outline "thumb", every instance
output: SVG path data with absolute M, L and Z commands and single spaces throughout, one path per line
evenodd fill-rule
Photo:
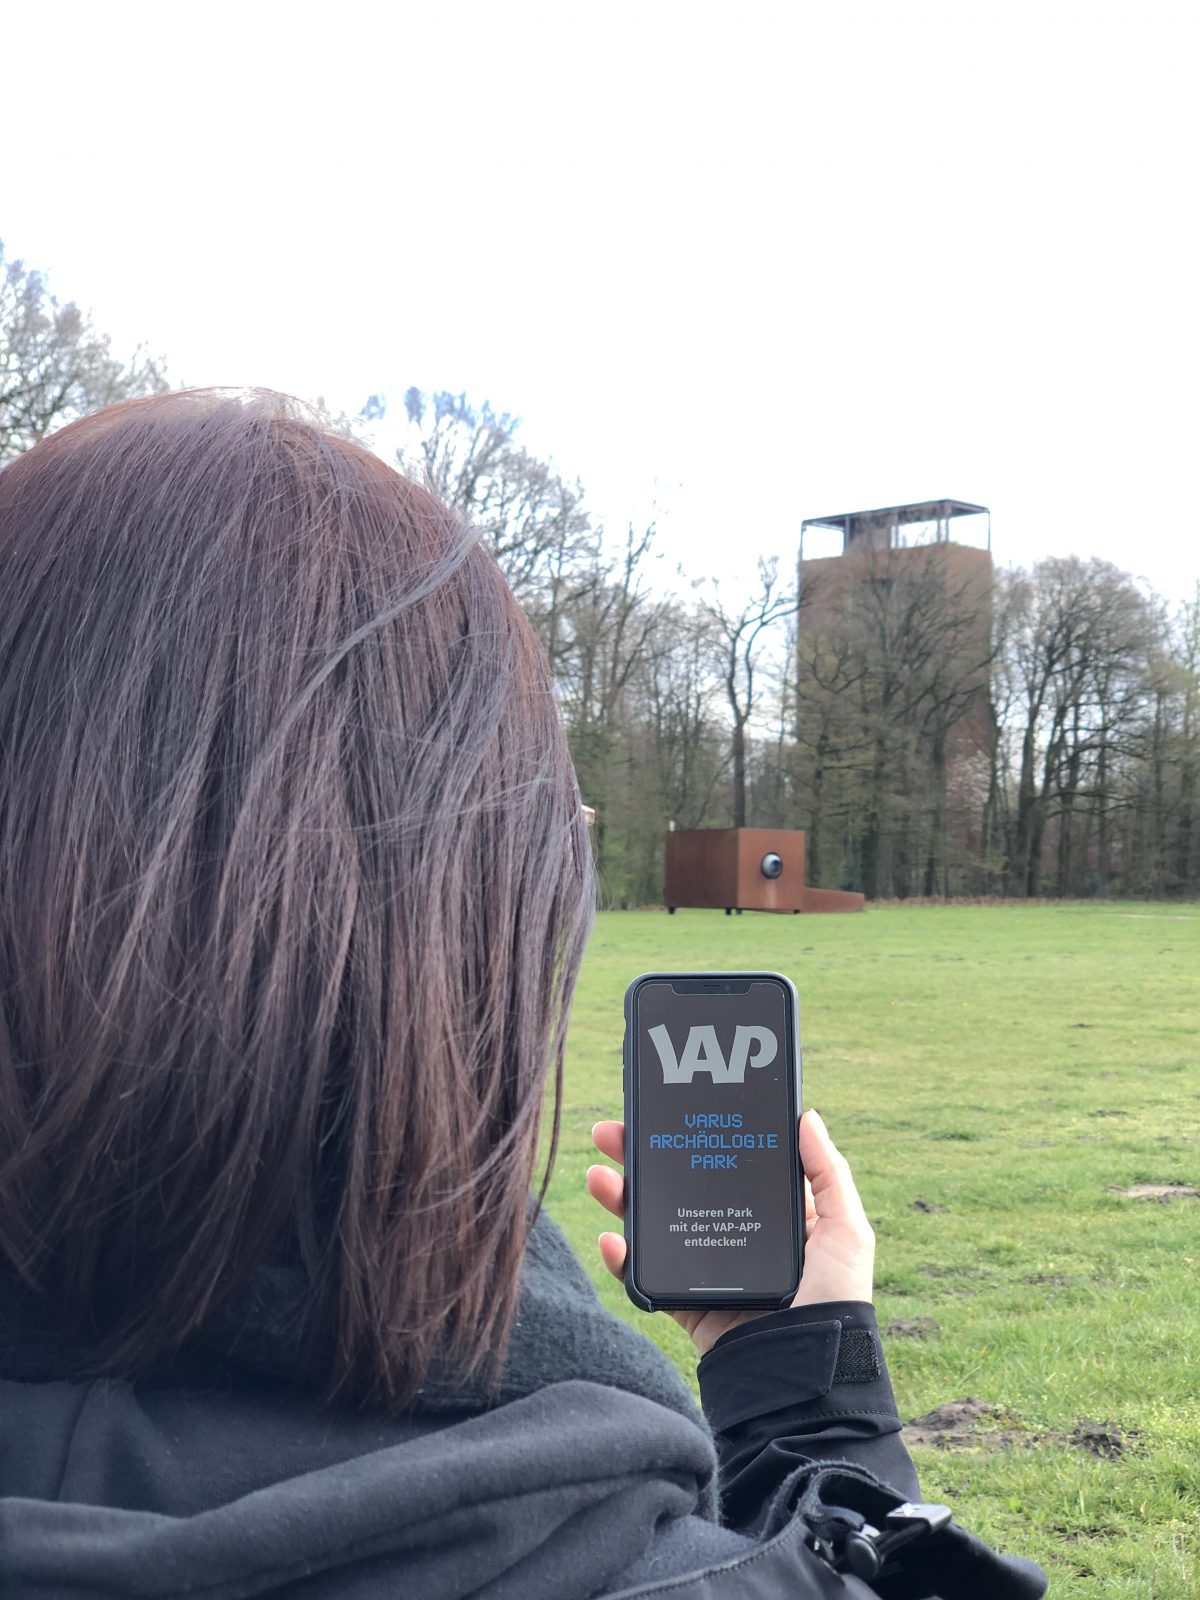
M 799 1148 L 802 1166 L 810 1185 L 817 1216 L 833 1222 L 865 1222 L 865 1214 L 848 1163 L 835 1146 L 819 1113 L 811 1108 L 802 1116 L 799 1127 Z

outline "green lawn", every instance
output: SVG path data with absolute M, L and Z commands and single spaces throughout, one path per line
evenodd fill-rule
M 913 1449 L 926 1497 L 951 1502 L 961 1520 L 1000 1546 L 1035 1557 L 1052 1572 L 1054 1600 L 1188 1600 L 1200 1591 L 1200 1199 L 1127 1200 L 1113 1190 L 1141 1183 L 1200 1185 L 1200 906 L 1090 904 L 870 910 L 859 916 L 780 917 L 693 912 L 611 912 L 600 915 L 581 978 L 569 1041 L 562 1145 L 549 1203 L 611 1305 L 693 1371 L 689 1344 L 666 1317 L 645 1318 L 600 1271 L 594 1243 L 604 1217 L 582 1191 L 593 1120 L 620 1113 L 622 994 L 631 977 L 647 969 L 779 969 L 794 978 L 801 996 L 806 1104 L 817 1105 L 852 1164 L 877 1234 L 877 1301 L 881 1328 L 896 1319 L 934 1318 L 940 1332 L 884 1339 L 902 1414 L 908 1419 L 969 1396 L 995 1407 L 957 1447 Z M 1072 1439 L 1082 1423 L 1101 1424 L 1118 1439 L 1116 1456 L 1095 1455 Z

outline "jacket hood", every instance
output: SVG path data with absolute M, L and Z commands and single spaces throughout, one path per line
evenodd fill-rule
M 640 1396 L 581 1380 L 556 1384 L 483 1414 L 414 1437 L 411 1424 L 358 1417 L 332 1422 L 299 1402 L 261 1401 L 247 1395 L 136 1394 L 124 1381 L 101 1380 L 85 1384 L 0 1384 L 0 1589 L 9 1600 L 117 1600 L 143 1595 L 228 1600 L 260 1595 L 328 1600 L 393 1600 L 397 1594 L 419 1594 L 422 1600 L 456 1600 L 459 1596 L 568 1600 L 598 1594 L 636 1561 L 662 1527 L 695 1511 L 713 1475 L 712 1443 L 687 1419 Z M 325 1461 L 310 1470 L 257 1482 L 302 1457 Z M 409 1436 L 379 1445 L 397 1430 Z
M 437 1359 L 416 1397 L 420 1410 L 447 1418 L 468 1416 L 524 1396 L 552 1383 L 580 1379 L 621 1387 L 679 1412 L 707 1432 L 707 1425 L 692 1392 L 660 1350 L 601 1305 L 591 1283 L 558 1226 L 542 1211 L 537 1214 L 524 1253 L 518 1313 L 501 1371 L 490 1385 L 449 1374 Z M 267 1265 L 256 1270 L 246 1288 L 176 1351 L 139 1371 L 138 1388 L 155 1387 L 319 1392 L 320 1378 L 307 1370 L 310 1296 L 305 1274 L 294 1266 Z M 0 1267 L 0 1378 L 38 1382 L 97 1376 L 86 1351 L 64 1338 L 48 1312 L 13 1274 Z
M 286 1266 L 263 1267 L 240 1296 L 173 1355 L 140 1372 L 134 1382 L 93 1373 L 87 1353 L 64 1340 L 46 1309 L 0 1275 L 0 1593 L 5 1600 L 189 1595 L 211 1600 L 263 1594 L 396 1600 L 398 1573 L 420 1583 L 420 1600 L 451 1600 L 458 1595 L 588 1597 L 639 1558 L 657 1527 L 695 1510 L 715 1516 L 716 1466 L 713 1442 L 692 1396 L 662 1352 L 604 1309 L 561 1233 L 543 1212 L 532 1230 L 524 1262 L 520 1306 L 503 1369 L 487 1391 L 433 1370 L 410 1411 L 398 1417 L 322 1405 L 304 1367 L 309 1299 L 303 1273 Z

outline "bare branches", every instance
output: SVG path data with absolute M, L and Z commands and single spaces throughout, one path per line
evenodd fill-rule
M 0 464 L 32 446 L 52 430 L 75 417 L 135 394 L 162 392 L 166 387 L 163 365 L 139 348 L 126 363 L 113 354 L 108 337 L 99 333 L 73 302 L 61 304 L 50 291 L 45 276 L 17 259 L 6 259 L 0 242 Z
M 477 525 L 483 532 L 519 599 L 529 607 L 560 604 L 567 596 L 572 571 L 596 559 L 600 540 L 583 503 L 583 490 L 527 451 L 516 439 L 519 420 L 486 404 L 474 407 L 465 396 L 442 391 L 428 395 L 410 387 L 404 399 L 411 430 L 410 441 L 396 453 L 402 469 L 423 478 L 434 492 Z
M 732 814 L 734 827 L 745 827 L 747 812 L 746 762 L 747 729 L 758 703 L 759 689 L 757 679 L 764 636 L 778 624 L 795 615 L 799 604 L 795 591 L 780 585 L 777 558 L 757 560 L 757 586 L 748 599 L 736 610 L 724 601 L 717 586 L 713 584 L 701 608 L 712 628 L 726 700 L 732 722 L 731 745 L 733 793 Z
M 1144 719 L 1151 662 L 1163 621 L 1131 578 L 1106 562 L 1070 557 L 1046 559 L 1029 572 L 1006 576 L 998 616 L 1000 639 L 999 674 L 1018 719 L 1015 815 L 1009 859 L 1010 881 L 1017 892 L 1034 895 L 1040 891 L 1047 824 L 1057 821 L 1057 893 L 1069 893 L 1076 866 L 1075 818 L 1080 802 L 1087 802 L 1095 839 L 1095 873 L 1103 884 L 1111 874 L 1112 785 L 1129 739 Z

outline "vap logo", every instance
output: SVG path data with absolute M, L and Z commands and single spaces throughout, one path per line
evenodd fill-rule
M 689 1029 L 682 1056 L 677 1055 L 666 1025 L 660 1024 L 648 1030 L 660 1058 L 664 1084 L 690 1083 L 696 1072 L 709 1073 L 714 1083 L 744 1083 L 746 1067 L 764 1068 L 774 1061 L 778 1052 L 778 1040 L 770 1029 L 755 1025 L 736 1026 L 731 1054 L 727 1062 L 718 1041 L 715 1027 L 708 1025 L 694 1026 Z

